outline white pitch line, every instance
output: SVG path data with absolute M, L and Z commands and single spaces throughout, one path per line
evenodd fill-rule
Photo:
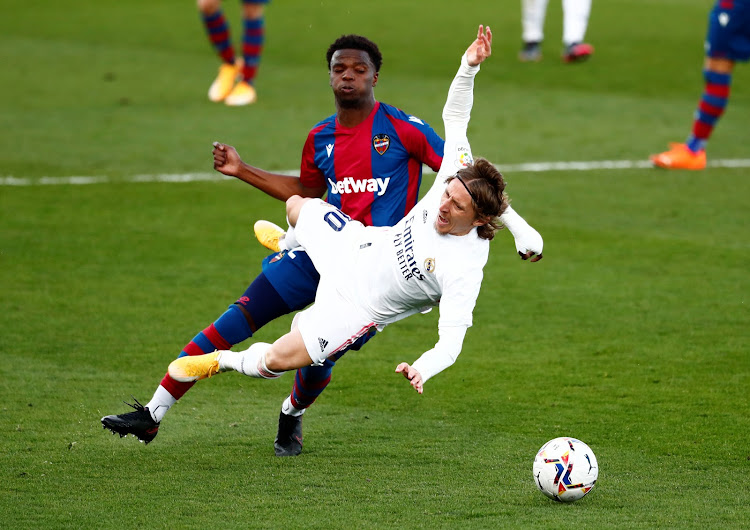
M 105 176 L 84 176 L 31 178 L 8 176 L 0 178 L 0 186 L 73 185 L 82 185 L 118 182 L 135 182 L 139 183 L 156 182 L 165 182 L 174 183 L 231 180 L 235 179 L 216 173 L 187 173 L 183 174 L 157 174 L 151 175 L 145 174 L 115 179 Z M 519 173 L 531 173 L 561 171 L 588 171 L 622 169 L 645 169 L 653 167 L 650 161 L 644 160 L 605 160 L 603 161 L 535 162 L 510 165 L 496 165 L 500 171 L 508 174 Z M 750 168 L 750 159 L 720 159 L 708 161 L 708 167 L 727 168 Z M 277 173 L 294 176 L 299 175 L 297 170 L 284 170 Z M 435 174 L 432 170 L 425 166 L 424 174 Z
M 537 172 L 560 171 L 584 171 L 618 169 L 644 169 L 653 168 L 653 164 L 647 160 L 630 161 L 626 160 L 614 161 L 588 161 L 524 163 L 515 165 L 503 166 L 498 165 L 497 167 L 507 172 Z M 707 162 L 707 167 L 738 168 L 743 168 L 750 167 L 750 159 L 720 159 Z

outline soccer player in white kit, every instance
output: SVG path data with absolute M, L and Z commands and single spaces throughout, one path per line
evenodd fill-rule
M 509 205 L 502 176 L 486 159 L 473 160 L 467 136 L 467 128 L 473 103 L 473 82 L 480 65 L 491 53 L 492 31 L 480 25 L 477 37 L 464 54 L 458 71 L 451 85 L 443 114 L 445 129 L 445 146 L 443 162 L 432 188 L 401 221 L 392 227 L 366 227 L 322 200 L 293 196 L 287 202 L 287 217 L 291 227 L 286 236 L 287 244 L 295 240 L 306 249 L 321 277 L 314 304 L 295 316 L 291 331 L 272 344 L 257 342 L 243 352 L 221 351 L 199 356 L 186 356 L 173 361 L 169 367 L 169 375 L 179 381 L 196 381 L 224 371 L 234 370 L 253 377 L 274 378 L 289 370 L 323 362 L 330 356 L 349 345 L 373 327 L 379 328 L 435 306 L 439 306 L 439 342 L 411 365 L 402 362 L 397 368 L 420 394 L 427 380 L 454 363 L 461 350 L 466 331 L 472 323 L 472 314 L 479 291 L 498 217 L 514 234 L 526 232 L 538 238 L 528 244 L 541 259 L 543 241 Z

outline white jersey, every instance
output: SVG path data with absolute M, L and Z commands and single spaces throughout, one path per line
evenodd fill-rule
M 446 140 L 442 165 L 430 190 L 401 221 L 392 227 L 370 228 L 363 231 L 353 270 L 353 282 L 341 284 L 341 294 L 362 306 L 375 323 L 386 325 L 440 303 L 440 326 L 471 326 L 472 312 L 480 289 L 484 268 L 489 254 L 489 241 L 478 237 L 476 227 L 465 236 L 441 235 L 434 229 L 441 197 L 445 189 L 445 180 L 472 162 L 471 149 L 466 135 L 473 99 L 473 80 L 480 67 L 470 67 L 464 57 L 460 68 L 451 86 L 444 111 L 445 131 Z
M 358 247 L 354 264 L 352 281 L 339 284 L 341 295 L 360 305 L 376 324 L 386 325 L 440 303 L 440 326 L 471 326 L 472 312 L 479 292 L 483 274 L 482 270 L 488 259 L 489 242 L 478 237 L 475 228 L 466 236 L 440 235 L 435 228 L 441 194 L 430 194 L 421 200 L 409 214 L 393 227 L 375 230 L 365 229 L 356 243 Z
M 443 114 L 446 138 L 442 165 L 430 190 L 401 221 L 392 227 L 364 227 L 360 222 L 348 220 L 339 210 L 321 201 L 311 201 L 303 206 L 295 230 L 297 239 L 307 250 L 322 278 L 314 306 L 300 314 L 299 327 L 313 361 L 319 362 L 352 342 L 372 324 L 379 328 L 436 305 L 440 307 L 439 330 L 442 337 L 445 333 L 447 346 L 430 350 L 416 364 L 424 381 L 454 362 L 460 350 L 466 328 L 472 325 L 472 316 L 489 253 L 489 241 L 478 237 L 476 227 L 464 236 L 442 235 L 437 232 L 435 223 L 446 179 L 473 162 L 466 133 L 473 101 L 473 83 L 480 66 L 470 67 L 465 56 L 451 85 Z M 333 297 L 344 302 L 343 307 Z

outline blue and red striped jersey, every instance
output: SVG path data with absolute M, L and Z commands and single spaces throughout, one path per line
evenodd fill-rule
M 375 108 L 364 122 L 353 128 L 342 127 L 333 115 L 320 122 L 310 131 L 302 153 L 300 180 L 303 185 L 311 187 L 327 185 L 327 201 L 366 225 L 379 226 L 393 226 L 417 203 L 423 163 L 438 172 L 443 157 L 444 141 L 430 126 L 421 120 L 385 103 L 376 102 Z

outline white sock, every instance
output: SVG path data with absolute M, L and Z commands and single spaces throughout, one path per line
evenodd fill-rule
M 292 403 L 291 396 L 288 396 L 282 405 L 281 412 L 286 415 L 293 416 L 299 416 L 303 414 L 307 409 L 298 409 L 294 407 Z
M 286 218 L 288 227 L 283 237 L 280 238 L 279 243 L 279 247 L 281 251 L 288 251 L 293 249 L 299 246 L 299 245 L 294 234 L 294 229 L 289 223 L 288 217 Z
M 544 37 L 543 29 L 547 7 L 548 0 L 522 0 L 522 40 L 525 42 L 541 42 Z
M 280 240 L 279 245 L 282 250 L 291 250 L 300 246 L 297 240 L 294 228 L 290 226 L 286 232 L 284 238 Z
M 563 43 L 567 46 L 575 43 L 579 43 L 583 42 L 587 28 L 591 6 L 591 0 L 563 0 Z
M 149 411 L 153 419 L 158 423 L 163 419 L 167 412 L 177 401 L 163 386 L 159 385 L 152 398 L 145 406 Z
M 268 343 L 258 342 L 253 344 L 246 350 L 241 352 L 223 351 L 219 358 L 219 367 L 221 371 L 234 370 L 250 377 L 271 379 L 279 377 L 284 372 L 274 372 L 267 368 L 265 361 L 265 354 L 272 345 Z

